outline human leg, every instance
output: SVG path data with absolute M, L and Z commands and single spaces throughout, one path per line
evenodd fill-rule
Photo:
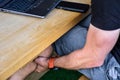
M 66 55 L 75 50 L 83 48 L 83 47 L 85 43 L 86 38 L 87 30 L 86 28 L 82 28 L 82 27 L 78 25 L 76 26 L 66 34 L 59 39 L 53 44 L 54 50 L 55 50 L 57 54 L 61 56 Z
M 22 68 L 20 69 L 11 76 L 8 80 L 24 80 L 27 75 L 28 75 L 35 70 L 36 66 L 36 63 L 32 62 L 29 63 Z
M 90 26 L 91 15 L 90 15 L 83 20 L 81 21 L 83 22 L 80 22 L 68 32 L 59 39 L 53 44 L 54 49 L 58 55 L 59 54 L 60 56 L 65 55 L 66 55 L 75 50 L 83 48 L 86 40 L 87 31 L 89 24 Z
M 36 70 L 34 69 L 39 68 L 39 69 L 35 71 L 39 72 L 42 72 L 46 70 L 47 68 L 44 67 L 40 65 L 38 65 L 33 61 L 27 64 L 22 68 L 20 69 L 11 76 L 8 80 L 24 80 L 25 78 L 26 77 L 31 73 L 34 71 Z M 43 56 L 40 58 L 38 59 L 42 61 L 45 60 L 46 60 L 47 57 L 51 56 L 52 50 L 52 46 L 50 46 L 47 48 L 42 52 L 41 52 L 39 56 Z

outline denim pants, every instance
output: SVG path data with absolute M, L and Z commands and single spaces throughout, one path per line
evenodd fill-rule
M 53 46 L 55 50 L 58 55 L 62 56 L 66 55 L 75 50 L 79 49 L 83 47 L 86 41 L 87 29 L 90 23 L 91 17 L 91 15 L 89 16 L 82 21 L 73 28 L 59 39 L 53 44 Z M 120 64 L 119 64 L 111 53 L 109 53 L 105 60 L 103 65 L 99 67 L 92 68 L 86 69 L 79 69 L 78 71 L 86 76 L 91 80 L 120 80 Z

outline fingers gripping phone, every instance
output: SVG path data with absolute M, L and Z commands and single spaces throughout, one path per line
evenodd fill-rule
M 61 1 L 56 7 L 56 8 L 61 9 L 72 11 L 84 13 L 88 11 L 89 7 L 89 5 L 87 4 L 77 3 L 73 2 Z

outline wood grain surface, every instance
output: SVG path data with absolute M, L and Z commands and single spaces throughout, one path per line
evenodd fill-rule
M 44 19 L 36 18 L 32 17 L 19 15 L 6 13 L 0 12 L 0 80 L 5 80 L 16 71 L 23 66 L 34 59 L 42 51 L 55 41 L 70 29 L 78 22 L 85 17 L 87 13 L 85 14 L 84 14 L 73 12 L 62 10 L 55 9 Z M 77 1 L 81 1 L 86 3 L 90 3 L 90 1 L 88 0 L 74 0 Z

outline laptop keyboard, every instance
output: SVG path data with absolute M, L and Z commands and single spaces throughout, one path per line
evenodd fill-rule
M 3 7 L 4 6 L 12 0 L 0 0 L 0 7 Z
M 11 2 L 5 6 L 3 8 L 16 11 L 24 12 L 28 10 L 33 7 L 37 7 L 33 5 L 41 4 L 44 0 L 11 0 Z M 1 1 L 3 0 L 0 0 Z

